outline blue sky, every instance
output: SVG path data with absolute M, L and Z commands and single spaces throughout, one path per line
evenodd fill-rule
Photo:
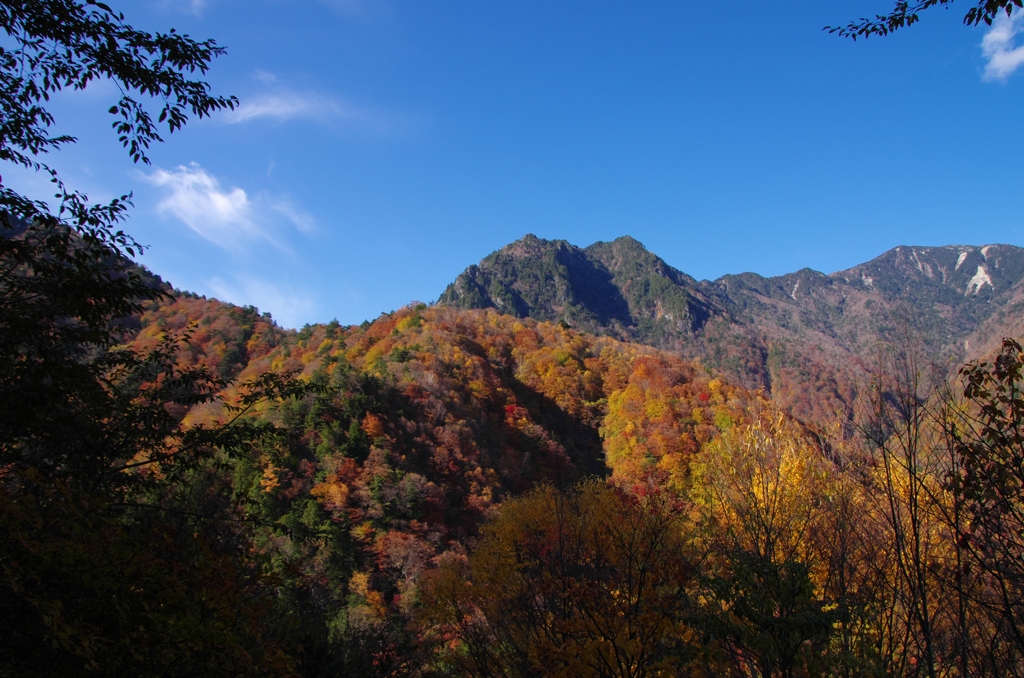
M 175 27 L 197 38 L 213 37 L 230 50 L 208 73 L 216 91 L 240 97 L 240 109 L 190 124 L 152 152 L 152 167 L 131 165 L 109 128 L 110 85 L 58 96 L 53 103 L 59 129 L 77 135 L 81 142 L 51 158 L 68 183 L 101 200 L 132 191 L 136 205 L 126 229 L 150 247 L 141 261 L 180 288 L 269 311 L 286 327 L 331 320 L 354 324 L 416 300 L 433 301 L 463 268 L 527 233 L 581 245 L 631 234 L 672 265 L 700 279 L 749 270 L 771 276 L 808 266 L 828 273 L 861 263 L 896 245 L 1024 243 L 1021 116 L 1024 106 L 1024 22 L 1002 21 L 994 28 L 961 26 L 968 3 L 926 12 L 920 25 L 886 38 L 854 42 L 825 33 L 822 27 L 890 9 L 888 0 L 711 3 L 582 1 L 214 0 L 135 0 L 115 3 L 133 25 L 153 30 Z M 7 168 L 4 181 L 37 197 L 47 192 L 39 178 Z

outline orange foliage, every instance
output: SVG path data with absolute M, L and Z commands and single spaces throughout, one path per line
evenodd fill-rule
M 588 475 L 608 475 L 626 487 L 656 482 L 682 488 L 688 477 L 688 463 L 700 447 L 743 418 L 745 404 L 759 396 L 711 378 L 692 363 L 651 348 L 576 332 L 561 326 L 501 315 L 492 310 L 462 311 L 439 307 L 408 307 L 383 316 L 364 328 L 319 325 L 285 333 L 260 316 L 212 301 L 184 297 L 147 315 L 140 343 L 194 324 L 193 346 L 183 358 L 226 370 L 224 356 L 245 355 L 246 367 L 228 371 L 243 380 L 270 371 L 298 370 L 303 378 L 330 385 L 330 394 L 290 415 L 296 438 L 274 463 L 263 462 L 256 484 L 264 495 L 285 503 L 311 498 L 333 523 L 345 526 L 356 552 L 352 590 L 369 625 L 390 614 L 401 614 L 414 598 L 419 574 L 446 553 L 461 553 L 501 502 L 545 482 L 560 488 Z M 218 416 L 214 410 L 191 413 L 196 418 Z M 268 409 L 262 415 L 279 419 L 286 414 Z
M 165 337 L 179 337 L 187 332 L 190 336 L 187 345 L 178 353 L 178 363 L 183 366 L 206 366 L 216 374 L 227 379 L 235 378 L 243 369 L 265 356 L 286 337 L 287 333 L 276 326 L 268 316 L 260 314 L 252 307 L 237 307 L 211 299 L 178 293 L 170 303 L 156 304 L 141 316 L 142 328 L 132 343 L 140 349 L 152 349 Z
M 697 375 L 692 367 L 683 361 L 663 355 L 636 359 L 625 387 L 614 392 L 609 399 L 608 410 L 601 429 L 606 451 L 606 461 L 615 479 L 628 484 L 656 481 L 681 490 L 686 486 L 690 459 L 702 445 L 713 439 L 722 431 L 743 420 L 750 403 L 759 396 L 730 386 L 717 379 L 708 380 Z
M 383 424 L 380 418 L 373 414 L 367 414 L 363 419 L 361 425 L 362 430 L 364 431 L 371 440 L 384 436 L 384 429 Z

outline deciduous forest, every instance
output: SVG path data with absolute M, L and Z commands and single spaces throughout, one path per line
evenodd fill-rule
M 267 314 L 174 289 L 133 262 L 138 245 L 120 229 L 127 202 L 93 206 L 52 175 L 62 206 L 56 210 L 2 187 L 3 236 L 0 242 L 0 675 L 151 676 L 1017 676 L 1024 672 L 1024 350 L 1014 338 L 950 375 L 908 322 L 872 350 L 861 382 L 828 387 L 828 408 L 813 389 L 778 400 L 766 389 L 744 388 L 697 358 L 493 310 L 413 304 L 354 327 L 334 322 L 285 331 Z M 219 54 L 216 43 L 136 32 L 104 4 L 65 2 L 1 3 L 0 21 L 21 51 L 0 50 L 4 105 L 0 141 L 5 159 L 37 167 L 45 148 L 71 141 L 46 135 L 45 94 L 106 73 L 137 94 L 164 97 L 157 124 L 127 93 L 115 109 L 115 128 L 129 153 L 141 162 L 158 126 L 234 104 L 186 78 Z

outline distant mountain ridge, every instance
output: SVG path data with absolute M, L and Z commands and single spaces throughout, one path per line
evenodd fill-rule
M 730 274 L 713 281 L 698 280 L 673 267 L 629 236 L 580 248 L 562 240 L 544 240 L 529 234 L 466 269 L 442 294 L 437 303 L 457 308 L 493 308 L 514 316 L 566 323 L 576 329 L 647 344 L 698 359 L 749 387 L 763 387 L 798 412 L 803 408 L 808 416 L 824 414 L 812 410 L 838 407 L 854 398 L 858 377 L 877 343 L 899 323 L 910 324 L 935 356 L 957 365 L 995 346 L 1003 335 L 1019 336 L 1024 322 L 1024 249 L 1008 245 L 923 247 L 899 246 L 866 263 L 828 275 L 808 268 L 771 278 L 752 273 Z M 811 393 L 815 402 L 799 403 Z

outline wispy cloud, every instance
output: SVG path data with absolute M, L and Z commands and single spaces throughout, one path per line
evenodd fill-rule
M 989 81 L 1006 79 L 1024 63 L 1024 46 L 1015 46 L 1015 37 L 1024 27 L 1022 19 L 1024 13 L 1018 10 L 1008 17 L 1002 11 L 997 15 L 991 27 L 985 34 L 981 44 L 983 55 L 987 61 L 983 73 L 983 79 Z
M 274 200 L 266 199 L 267 206 L 272 210 L 282 216 L 297 229 L 302 232 L 308 234 L 313 232 L 316 228 L 315 219 L 300 207 L 287 198 L 279 198 Z
M 175 10 L 184 10 L 197 16 L 201 15 L 207 4 L 207 0 L 161 0 L 158 6 L 168 9 Z
M 261 69 L 256 69 L 255 72 L 254 77 L 262 82 L 270 83 L 277 82 L 278 78 L 274 73 Z
M 221 120 L 232 125 L 262 121 L 277 123 L 301 120 L 340 130 L 375 136 L 389 136 L 415 127 L 415 120 L 406 115 L 351 103 L 345 99 L 313 92 L 297 92 L 282 88 L 277 88 L 272 91 L 248 97 L 242 97 L 240 105 L 233 110 L 222 114 Z M 273 86 L 273 81 L 266 79 L 273 74 L 256 77 Z
M 244 189 L 237 187 L 223 188 L 217 178 L 195 163 L 170 170 L 157 169 L 145 177 L 148 182 L 162 190 L 163 196 L 157 205 L 158 211 L 176 218 L 205 239 L 227 250 L 240 251 L 259 241 L 267 242 L 282 250 L 287 249 L 277 236 L 277 223 L 282 218 L 304 234 L 315 229 L 314 219 L 288 199 L 262 196 L 251 199 Z
M 236 276 L 231 281 L 218 277 L 206 281 L 210 289 L 220 300 L 242 305 L 252 305 L 263 311 L 269 311 L 277 322 L 284 327 L 295 328 L 310 321 L 318 308 L 310 292 L 296 289 L 287 284 L 265 280 L 243 274 Z
M 238 187 L 222 189 L 218 180 L 193 162 L 190 166 L 180 166 L 170 171 L 159 169 L 148 175 L 148 182 L 164 190 L 164 196 L 157 205 L 159 211 L 177 218 L 202 237 L 222 247 L 236 249 L 255 240 L 272 240 L 268 232 L 260 225 L 255 217 L 252 203 L 244 190 Z
M 325 124 L 338 123 L 383 130 L 390 126 L 386 116 L 367 108 L 354 105 L 341 99 L 314 93 L 300 93 L 285 91 L 273 92 L 242 99 L 237 108 L 224 114 L 224 120 L 230 124 L 237 124 L 262 119 L 280 122 L 300 119 Z
M 355 111 L 328 97 L 310 94 L 300 95 L 283 93 L 279 94 L 266 94 L 244 99 L 236 109 L 225 114 L 225 121 L 235 124 L 261 118 L 267 118 L 279 121 L 301 118 L 322 121 L 338 118 L 354 117 Z

